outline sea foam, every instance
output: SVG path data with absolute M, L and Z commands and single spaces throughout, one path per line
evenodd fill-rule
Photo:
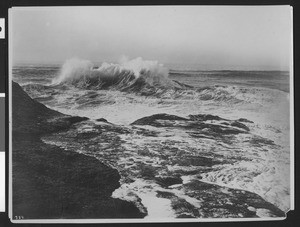
M 54 84 L 71 84 L 78 87 L 89 87 L 100 88 L 114 86 L 122 87 L 131 85 L 139 80 L 149 85 L 155 86 L 156 85 L 165 85 L 169 82 L 168 76 L 169 70 L 161 64 L 156 61 L 143 60 L 140 56 L 138 58 L 130 60 L 126 59 L 119 64 L 103 62 L 99 67 L 94 65 L 91 61 L 74 58 L 66 61 L 62 67 L 60 74 L 51 82 Z

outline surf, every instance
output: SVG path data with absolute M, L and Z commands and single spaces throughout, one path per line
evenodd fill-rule
M 169 70 L 161 64 L 156 61 L 143 60 L 141 57 L 130 60 L 126 60 L 121 63 L 111 63 L 103 62 L 99 67 L 90 61 L 74 58 L 66 61 L 62 66 L 60 74 L 52 80 L 52 85 L 63 84 L 68 84 L 76 87 L 88 89 L 104 89 L 115 88 L 119 90 L 124 90 L 135 87 L 144 86 L 149 86 L 168 87 L 171 80 L 168 79 Z

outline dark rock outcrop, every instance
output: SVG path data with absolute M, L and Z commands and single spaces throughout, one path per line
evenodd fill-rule
M 146 117 L 141 118 L 137 120 L 130 124 L 135 125 L 148 125 L 157 126 L 161 125 L 156 121 L 163 120 L 175 121 L 178 120 L 183 121 L 187 121 L 188 119 L 180 117 L 175 115 L 171 115 L 162 113 L 163 114 L 156 114 Z
M 158 193 L 158 197 L 170 199 L 172 207 L 176 213 L 181 215 L 178 217 L 187 218 L 192 218 L 196 217 L 207 218 L 250 218 L 259 217 L 259 209 L 267 211 L 269 217 L 285 217 L 285 213 L 272 204 L 266 201 L 256 194 L 251 192 L 237 189 L 233 189 L 207 183 L 198 180 L 194 180 L 177 188 L 184 188 L 188 196 L 195 198 L 201 201 L 201 205 L 198 209 L 177 196 L 173 193 L 160 191 Z
M 199 114 L 197 115 L 189 115 L 190 119 L 193 120 L 201 121 L 214 120 L 226 120 L 218 116 L 207 114 Z
M 48 108 L 44 105 L 30 98 L 25 91 L 21 88 L 19 84 L 12 82 L 12 98 L 13 102 L 12 109 L 12 121 L 13 129 L 12 127 L 14 133 L 27 133 L 40 135 L 42 134 L 49 133 L 69 128 L 73 124 L 82 121 L 86 120 L 89 118 L 73 116 L 68 116 Z
M 109 123 L 106 119 L 102 118 L 96 119 L 97 122 L 102 122 Z
M 156 177 L 155 179 L 158 184 L 164 187 L 168 187 L 172 185 L 178 184 L 182 184 L 182 179 L 179 177 Z
M 250 123 L 254 123 L 254 122 L 244 118 L 239 118 L 238 121 L 243 122 Z
M 179 116 L 166 114 L 155 114 L 150 116 L 139 119 L 130 124 L 135 125 L 150 125 L 156 127 L 162 127 L 179 128 L 189 132 L 187 133 L 193 137 L 202 138 L 222 138 L 242 133 L 248 133 L 250 130 L 246 125 L 236 120 L 230 120 L 222 118 L 218 116 L 207 114 L 189 115 L 187 119 Z

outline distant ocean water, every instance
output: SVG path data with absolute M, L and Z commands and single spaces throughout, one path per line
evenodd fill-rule
M 162 113 L 186 118 L 190 115 L 196 115 L 200 114 L 217 116 L 230 122 L 239 119 L 247 119 L 244 124 L 250 129 L 250 135 L 239 134 L 226 137 L 226 141 L 215 138 L 192 137 L 191 130 L 164 126 L 136 126 L 140 129 L 149 130 L 159 134 L 155 138 L 134 133 L 119 135 L 123 142 L 122 146 L 131 152 L 129 156 L 112 157 L 104 156 L 108 162 L 116 163 L 114 167 L 118 169 L 118 165 L 123 165 L 127 173 L 122 172 L 123 184 L 120 189 L 115 192 L 113 196 L 127 200 L 131 199 L 130 195 L 134 193 L 142 199 L 144 206 L 153 211 L 152 216 L 159 215 L 151 209 L 151 199 L 161 205 L 161 215 L 171 216 L 175 215 L 171 208 L 170 201 L 157 197 L 157 192 L 162 189 L 154 183 L 150 183 L 145 178 L 135 174 L 136 166 L 129 161 L 130 158 L 139 159 L 141 151 L 146 147 L 154 154 L 138 161 L 153 163 L 163 163 L 161 157 L 156 152 L 165 152 L 169 154 L 174 149 L 180 150 L 182 157 L 186 155 L 198 156 L 204 155 L 213 159 L 222 156 L 223 163 L 204 168 L 197 165 L 183 166 L 177 163 L 165 162 L 166 170 L 158 166 L 156 170 L 160 176 L 180 171 L 182 179 L 187 182 L 196 179 L 206 182 L 237 189 L 243 189 L 257 194 L 284 211 L 288 210 L 290 201 L 290 191 L 289 106 L 289 72 L 279 71 L 225 71 L 169 70 L 155 62 L 142 62 L 138 61 L 121 67 L 114 64 L 106 64 L 99 66 L 94 66 L 87 62 L 70 62 L 61 67 L 45 66 L 13 66 L 13 80 L 19 83 L 31 97 L 51 108 L 66 114 L 84 116 L 94 120 L 104 118 L 112 123 L 124 126 L 131 130 L 138 130 L 129 124 L 141 118 Z M 49 137 L 44 141 L 66 147 L 71 146 L 68 142 L 56 137 Z M 197 201 L 181 194 L 178 190 L 170 189 L 172 193 L 189 201 L 192 205 L 197 206 Z M 208 120 L 213 126 L 227 122 Z M 133 179 L 133 183 L 128 183 L 128 175 Z M 74 141 L 73 147 L 80 146 Z M 137 191 L 137 185 L 143 189 Z M 195 133 L 197 128 L 190 129 Z M 233 165 L 229 160 L 235 160 Z

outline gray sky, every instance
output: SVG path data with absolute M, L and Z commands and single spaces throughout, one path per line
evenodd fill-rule
M 219 68 L 225 69 L 237 66 L 247 69 L 262 69 L 287 70 L 289 66 L 291 39 L 291 14 L 289 6 L 225 7 L 208 6 L 186 7 L 141 7 L 59 7 L 13 8 L 10 15 L 10 25 L 11 33 L 13 64 L 32 63 L 62 63 L 69 58 L 76 57 L 90 60 L 94 62 L 117 62 L 123 54 L 131 58 L 141 57 L 147 60 L 156 60 L 167 65 L 172 64 L 193 65 L 197 67 Z

